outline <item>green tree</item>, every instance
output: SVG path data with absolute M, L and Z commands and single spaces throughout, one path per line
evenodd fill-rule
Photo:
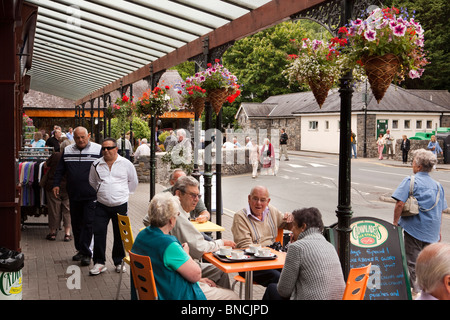
M 147 138 L 148 141 L 150 141 L 150 129 L 147 121 L 143 120 L 138 117 L 133 117 L 132 123 L 133 137 L 137 139 Z M 120 138 L 120 136 L 124 133 L 119 131 L 117 124 L 117 119 L 113 118 L 111 121 L 111 136 L 116 139 Z M 129 126 L 128 128 L 127 132 L 129 130 Z
M 305 37 L 316 38 L 324 38 L 328 39 L 331 36 L 320 26 L 310 21 L 300 20 L 295 22 L 291 21 L 282 23 L 262 31 L 256 34 L 238 41 L 224 54 L 223 59 L 224 63 L 230 71 L 236 75 L 241 86 L 241 97 L 236 102 L 248 101 L 261 102 L 271 96 L 284 94 L 299 91 L 298 86 L 288 86 L 288 81 L 282 73 L 289 63 L 286 56 L 297 52 L 290 43 L 290 39 L 300 40 Z

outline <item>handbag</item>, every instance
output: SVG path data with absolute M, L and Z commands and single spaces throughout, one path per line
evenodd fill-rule
M 410 183 L 410 187 L 409 196 L 403 208 L 401 215 L 403 217 L 413 216 L 418 214 L 419 212 L 419 205 L 417 200 L 414 196 L 413 194 L 414 182 L 414 176 L 411 176 Z M 438 192 L 435 203 L 432 207 L 428 209 L 420 208 L 421 211 L 426 212 L 432 210 L 438 203 L 440 199 L 440 186 L 438 183 Z

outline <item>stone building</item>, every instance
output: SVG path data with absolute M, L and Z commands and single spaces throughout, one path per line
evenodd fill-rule
M 376 140 L 379 133 L 385 133 L 388 128 L 395 139 L 400 139 L 404 134 L 411 137 L 420 132 L 431 132 L 440 127 L 450 127 L 450 92 L 443 90 L 406 90 L 391 84 L 379 105 L 370 91 L 370 87 L 366 88 L 364 83 L 355 88 L 352 100 L 352 108 L 351 127 L 357 138 L 357 152 L 359 156 L 363 156 L 365 143 L 367 157 L 377 157 L 377 151 Z M 273 133 L 284 127 L 289 137 L 288 144 L 288 149 L 332 153 L 339 153 L 340 125 L 340 98 L 338 89 L 332 89 L 322 107 L 320 109 L 311 91 L 270 97 L 262 103 L 242 103 L 236 115 L 237 120 L 243 131 L 264 129 Z M 273 139 L 272 143 L 278 144 L 277 140 Z

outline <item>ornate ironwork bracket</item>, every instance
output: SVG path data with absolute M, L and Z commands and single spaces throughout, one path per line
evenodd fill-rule
M 207 68 L 207 63 L 215 60 L 216 59 L 221 59 L 221 58 L 227 49 L 231 47 L 234 43 L 234 41 L 231 41 L 227 43 L 217 47 L 210 49 L 209 46 L 209 38 L 207 35 L 203 40 L 203 53 L 193 57 L 188 60 L 190 61 L 194 61 L 197 66 L 201 69 L 203 70 Z
M 329 31 L 332 35 L 337 36 L 339 27 L 349 22 L 347 21 L 341 21 L 344 16 L 344 1 L 340 0 L 332 0 L 320 4 L 291 16 L 291 20 L 306 19 L 317 22 Z M 358 17 L 366 11 L 371 6 L 382 6 L 382 0 L 355 0 L 353 3 L 352 13 L 351 15 L 352 19 Z

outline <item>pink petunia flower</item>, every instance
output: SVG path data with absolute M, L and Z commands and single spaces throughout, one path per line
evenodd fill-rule
M 362 20 L 361 19 L 357 19 L 353 21 L 352 20 L 352 25 L 355 26 L 360 26 L 362 24 Z
M 395 36 L 399 37 L 403 37 L 405 34 L 406 30 L 406 26 L 402 24 L 398 24 L 393 28 L 393 32 Z
M 410 70 L 408 75 L 410 79 L 420 78 L 420 73 L 416 70 Z
M 374 41 L 376 38 L 376 31 L 371 29 L 368 29 L 364 34 L 365 39 L 369 41 Z

